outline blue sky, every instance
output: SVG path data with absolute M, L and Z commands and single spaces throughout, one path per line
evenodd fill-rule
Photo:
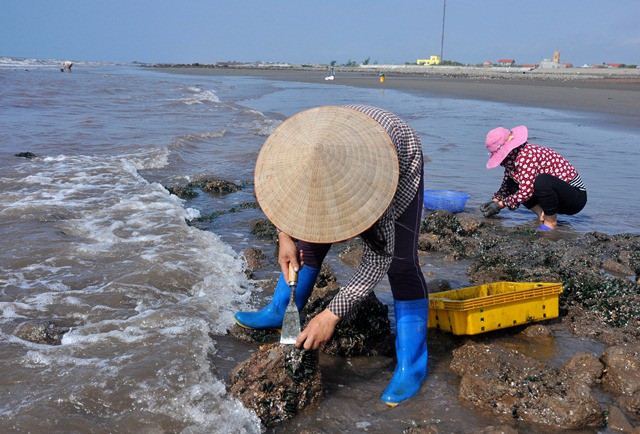
M 140 62 L 211 63 L 218 61 L 259 61 L 325 64 L 335 60 L 339 65 L 351 60 L 359 63 L 369 58 L 371 63 L 405 63 L 434 54 L 439 55 L 441 49 L 443 0 L 116 0 L 3 0 L 0 9 L 0 56 L 45 58 L 95 61 Z M 551 56 L 557 48 L 561 54 L 561 61 L 576 65 L 611 63 L 640 64 L 640 0 L 447 0 L 444 42 L 444 59 L 467 63 L 478 63 L 506 58 L 514 59 L 518 63 L 534 63 Z

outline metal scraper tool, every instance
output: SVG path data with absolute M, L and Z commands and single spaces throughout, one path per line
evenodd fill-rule
M 295 344 L 297 336 L 301 333 L 300 316 L 296 302 L 296 289 L 298 277 L 297 273 L 293 268 L 291 264 L 289 264 L 288 283 L 291 289 L 290 298 L 284 316 L 282 326 L 280 343 L 286 345 Z

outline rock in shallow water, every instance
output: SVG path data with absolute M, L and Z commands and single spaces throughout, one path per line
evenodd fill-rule
M 60 345 L 63 335 L 68 332 L 70 328 L 55 321 L 51 320 L 35 320 L 25 322 L 16 327 L 14 334 L 19 338 L 28 341 L 40 344 L 55 345 Z
M 37 157 L 37 155 L 31 152 L 21 152 L 17 154 L 14 155 L 17 157 L 23 158 L 30 159 Z
M 229 330 L 229 335 L 244 341 L 271 342 L 260 347 L 259 352 L 237 367 L 231 378 L 231 391 L 248 407 L 253 409 L 266 427 L 274 427 L 292 418 L 304 407 L 318 399 L 322 394 L 322 387 L 318 365 L 318 352 L 299 350 L 292 346 L 279 344 L 280 335 L 277 330 L 254 330 L 246 329 L 234 324 Z M 322 349 L 324 353 L 342 356 L 365 355 L 389 355 L 394 347 L 388 316 L 388 308 L 372 294 L 362 304 L 353 318 L 341 321 L 332 337 Z M 313 294 L 301 314 L 303 327 L 316 315 L 326 308 L 339 289 L 336 279 L 330 267 L 325 265 L 317 279 Z
M 563 371 L 567 372 L 570 378 L 574 378 L 579 380 L 587 385 L 592 386 L 598 383 L 602 377 L 604 370 L 604 366 L 597 357 L 591 354 L 583 353 L 579 353 L 574 356 L 562 367 Z
M 495 344 L 485 345 L 469 343 L 455 350 L 450 370 L 462 376 L 458 396 L 460 400 L 470 406 L 510 418 L 520 419 L 538 425 L 566 429 L 572 429 L 599 426 L 603 423 L 603 412 L 599 402 L 594 396 L 589 386 L 579 379 L 573 378 L 569 372 L 548 367 L 541 362 Z
M 218 179 L 201 178 L 192 182 L 187 185 L 189 187 L 196 187 L 207 193 L 222 194 L 227 194 L 235 192 L 243 188 L 241 186 L 229 181 Z
M 603 378 L 603 384 L 606 389 L 620 395 L 632 395 L 637 392 L 640 392 L 640 343 L 635 345 L 611 347 L 605 350 L 603 357 L 603 361 L 606 367 L 606 372 Z
M 265 426 L 270 428 L 275 427 L 292 418 L 301 410 L 318 399 L 322 394 L 322 384 L 318 361 L 318 352 L 312 351 L 300 350 L 291 345 L 269 344 L 260 347 L 258 352 L 237 367 L 231 376 L 230 385 L 232 394 L 242 401 L 245 406 L 254 410 Z

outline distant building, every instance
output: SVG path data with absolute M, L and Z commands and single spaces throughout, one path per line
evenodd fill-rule
M 501 66 L 508 66 L 508 67 L 516 65 L 515 64 L 515 60 L 513 59 L 499 59 L 498 61 L 498 65 Z
M 484 67 L 489 67 L 493 66 L 493 62 L 489 61 L 485 61 L 482 65 Z
M 418 64 L 416 65 L 437 65 L 441 63 L 441 61 L 440 56 L 435 55 L 431 55 L 429 59 L 418 59 L 416 63 Z
M 607 62 L 606 67 L 611 68 L 621 68 L 625 66 L 625 64 L 617 63 L 608 63 Z
M 548 59 L 545 59 L 540 62 L 540 68 L 549 68 L 553 69 L 562 68 L 566 68 L 568 64 L 556 62 Z
M 543 59 L 540 63 L 540 68 L 549 68 L 553 69 L 562 68 L 572 67 L 572 64 L 568 63 L 560 63 L 560 54 L 559 50 L 554 51 L 553 59 Z

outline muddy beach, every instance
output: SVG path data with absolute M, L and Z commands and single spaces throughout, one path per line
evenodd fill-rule
M 563 229 L 551 234 L 539 234 L 532 223 L 505 228 L 498 220 L 481 218 L 472 208 L 456 215 L 446 211 L 424 212 L 420 241 L 421 262 L 432 293 L 465 286 L 501 281 L 524 282 L 562 282 L 563 290 L 559 297 L 559 317 L 471 336 L 460 336 L 434 329 L 429 329 L 429 378 L 417 397 L 398 407 L 402 413 L 401 422 L 390 416 L 388 425 L 366 431 L 451 432 L 453 420 L 447 423 L 436 416 L 442 409 L 432 401 L 439 392 L 457 401 L 456 415 L 474 419 L 474 424 L 492 425 L 497 432 L 545 432 L 565 429 L 580 432 L 634 432 L 640 424 L 640 287 L 640 236 L 632 234 L 609 235 L 596 232 L 577 234 Z M 279 340 L 277 332 L 250 332 L 230 324 L 228 339 L 245 344 L 246 354 L 235 354 L 227 367 L 230 390 L 258 413 L 266 426 L 275 432 L 334 432 L 338 427 L 316 428 L 313 419 L 340 406 L 340 388 L 360 389 L 363 379 L 371 383 L 370 405 L 383 412 L 376 387 L 382 390 L 393 368 L 393 332 L 388 319 L 389 291 L 383 286 L 361 311 L 359 317 L 341 329 L 307 368 L 308 375 L 278 390 L 282 365 L 273 369 L 273 343 Z M 252 216 L 246 227 L 247 234 L 256 244 L 245 251 L 247 271 L 265 289 L 255 301 L 256 309 L 266 304 L 275 285 L 273 270 L 278 270 L 274 228 L 250 202 L 191 223 L 204 230 L 217 218 L 239 219 L 243 212 Z M 361 247 L 357 241 L 335 245 L 302 318 L 305 322 L 321 311 L 359 262 Z M 304 400 L 294 399 L 296 383 L 306 395 Z
M 371 66 L 357 68 L 335 67 L 335 80 L 325 81 L 326 67 L 265 67 L 219 68 L 208 65 L 156 65 L 153 69 L 161 71 L 188 75 L 261 77 L 270 80 L 324 84 L 328 86 L 348 86 L 398 90 L 448 98 L 473 99 L 576 111 L 604 113 L 616 116 L 620 124 L 637 123 L 640 116 L 640 69 L 607 69 L 577 68 L 555 69 L 452 67 L 422 67 L 406 65 Z M 385 76 L 384 83 L 379 80 L 380 74 Z

